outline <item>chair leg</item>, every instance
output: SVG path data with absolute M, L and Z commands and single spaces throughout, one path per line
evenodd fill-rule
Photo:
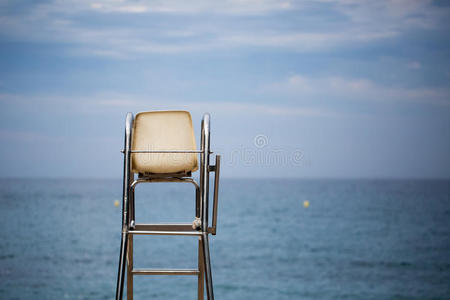
M 198 300 L 204 300 L 204 268 L 203 248 L 202 239 L 200 236 L 198 239 L 198 267 L 199 271 L 198 280 Z
M 128 233 L 123 231 L 121 241 L 120 256 L 118 274 L 117 284 L 116 289 L 116 300 L 122 300 L 123 293 L 124 279 L 125 268 L 126 260 L 127 245 L 128 237 Z
M 132 272 L 133 268 L 133 236 L 131 233 L 128 237 L 127 265 L 127 300 L 133 300 L 133 276 Z
M 207 299 L 210 300 L 214 300 L 213 286 L 211 270 L 210 257 L 209 246 L 208 233 L 204 232 L 203 231 L 202 237 L 201 235 L 203 252 L 203 258 L 205 270 L 206 287 L 207 293 Z
M 122 218 L 122 232 L 120 254 L 118 274 L 117 284 L 116 289 L 116 300 L 122 300 L 123 296 L 124 276 L 125 274 L 127 250 L 128 250 L 128 240 L 129 218 L 128 214 L 129 206 L 129 191 L 132 172 L 130 175 L 131 145 L 131 136 L 133 124 L 134 119 L 132 113 L 127 113 L 125 129 L 124 152 L 123 195 Z
M 133 300 L 133 276 L 132 272 L 133 268 L 133 240 L 134 236 L 131 234 L 128 235 L 127 259 L 127 300 Z M 130 226 L 134 225 L 135 216 L 134 199 L 134 189 L 130 189 L 129 194 L 129 216 L 128 225 Z M 131 173 L 129 186 L 131 185 L 131 181 L 134 180 L 134 175 L 135 174 Z

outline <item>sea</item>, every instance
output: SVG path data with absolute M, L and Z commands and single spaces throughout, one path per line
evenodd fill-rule
M 217 236 L 210 236 L 211 256 L 215 298 L 219 300 L 254 299 L 450 299 L 450 180 L 288 179 L 225 179 L 221 179 Z M 113 299 L 115 295 L 121 230 L 121 200 L 122 187 L 120 179 L 0 179 L 0 299 Z M 136 190 L 136 223 L 173 222 L 191 222 L 194 218 L 194 188 L 188 183 L 149 183 L 139 185 Z M 197 237 L 136 236 L 134 240 L 135 268 L 195 268 L 197 264 Z M 134 299 L 196 299 L 197 276 L 134 276 Z

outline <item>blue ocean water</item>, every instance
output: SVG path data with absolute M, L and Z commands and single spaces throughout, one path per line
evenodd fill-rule
M 217 236 L 211 238 L 212 264 L 216 298 L 221 300 L 250 299 L 450 299 L 450 180 L 316 180 L 222 179 L 218 231 Z M 96 180 L 2 179 L 0 185 L 0 299 L 110 299 L 114 298 L 119 251 L 121 224 L 120 207 L 114 207 L 114 200 L 121 200 L 121 180 Z M 137 222 L 191 222 L 194 214 L 193 191 L 190 185 L 160 183 L 140 185 L 137 190 Z M 135 240 L 135 267 L 192 268 L 196 266 L 196 237 L 172 237 L 138 236 Z M 192 276 L 136 276 L 135 281 L 135 299 L 196 299 L 196 278 Z M 302 204 L 307 200 L 311 204 L 307 208 Z

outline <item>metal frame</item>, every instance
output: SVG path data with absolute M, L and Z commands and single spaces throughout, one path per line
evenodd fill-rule
M 220 169 L 220 155 L 216 155 L 214 167 L 210 165 L 210 116 L 206 113 L 203 117 L 201 127 L 201 150 L 131 150 L 134 122 L 133 113 L 128 113 L 126 119 L 124 148 L 122 152 L 124 156 L 123 191 L 122 216 L 122 232 L 116 294 L 116 300 L 122 300 L 125 276 L 127 272 L 127 300 L 133 300 L 133 275 L 198 275 L 198 299 L 204 299 L 204 286 L 206 282 L 207 300 L 214 300 L 212 273 L 211 268 L 208 234 L 216 234 Z M 191 183 L 195 186 L 196 194 L 196 201 L 195 218 L 201 220 L 200 227 L 194 229 L 192 224 L 135 224 L 135 203 L 134 198 L 136 186 L 141 183 L 150 183 L 152 182 L 184 182 Z M 133 238 L 134 234 L 151 235 L 185 235 L 198 237 L 198 269 L 189 269 L 185 270 L 175 269 L 134 269 L 133 264 Z M 139 174 L 137 180 L 131 170 L 131 153 L 200 153 L 200 175 L 199 184 L 188 174 Z M 215 172 L 214 189 L 214 197 L 212 213 L 212 227 L 208 227 L 209 201 L 209 172 Z

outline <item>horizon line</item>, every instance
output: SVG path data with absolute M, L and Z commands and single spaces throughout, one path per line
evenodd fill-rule
M 346 177 L 319 176 L 309 177 L 302 177 L 288 176 L 284 177 L 280 176 L 267 177 L 255 176 L 241 176 L 235 177 L 225 176 L 221 176 L 220 179 L 231 180 L 436 180 L 445 181 L 450 180 L 450 177 L 409 177 L 387 176 L 374 176 Z M 43 176 L 0 176 L 0 180 L 122 180 L 122 177 L 95 177 L 63 176 L 59 177 Z

